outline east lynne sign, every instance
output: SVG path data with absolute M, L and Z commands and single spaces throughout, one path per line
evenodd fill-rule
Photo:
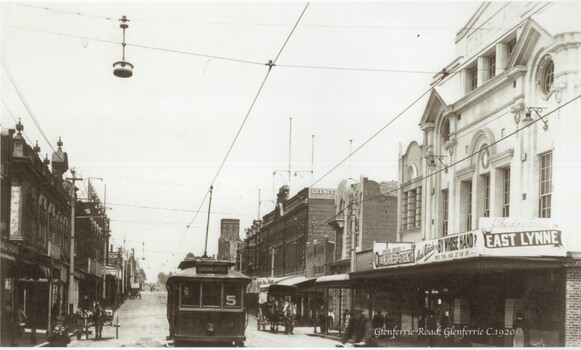
M 550 219 L 532 218 L 528 219 L 508 218 L 480 218 L 480 229 L 483 239 L 483 244 L 482 251 L 484 255 L 503 256 L 566 256 L 566 250 L 563 245 L 562 232 L 555 223 Z

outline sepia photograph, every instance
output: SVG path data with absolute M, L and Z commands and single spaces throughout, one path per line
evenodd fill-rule
M 581 217 L 576 199 L 581 193 L 581 4 L 575 1 L 263 1 L 187 0 L 175 1 L 111 0 L 0 1 L 1 245 L 0 253 L 1 347 L 169 347 L 268 348 L 581 347 Z

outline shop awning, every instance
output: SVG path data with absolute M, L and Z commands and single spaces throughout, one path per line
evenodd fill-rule
M 293 276 L 286 279 L 281 280 L 276 283 L 276 284 L 283 285 L 289 285 L 287 286 L 296 285 L 305 282 L 311 279 L 313 279 L 305 277 L 307 276 Z
M 562 268 L 566 258 L 554 257 L 539 257 L 535 258 L 519 257 L 499 257 L 482 256 L 471 258 L 454 260 L 423 265 L 405 266 L 390 268 L 383 268 L 360 272 L 351 273 L 352 280 L 359 280 L 373 278 L 403 278 L 423 276 L 448 275 L 460 274 L 489 273 L 554 268 Z
M 327 275 L 316 278 L 316 287 L 337 288 L 347 288 L 351 285 L 351 280 L 349 274 L 345 273 L 343 274 Z
M 309 292 L 314 287 L 316 278 L 314 277 L 307 277 L 303 275 L 295 276 L 284 279 L 277 282 L 276 284 L 281 285 L 291 286 L 295 286 L 298 288 L 298 292 Z

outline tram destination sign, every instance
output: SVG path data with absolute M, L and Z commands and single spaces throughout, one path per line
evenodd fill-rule
M 228 266 L 207 266 L 201 265 L 203 266 L 197 266 L 196 269 L 196 273 L 200 274 L 203 273 L 224 274 L 228 274 Z

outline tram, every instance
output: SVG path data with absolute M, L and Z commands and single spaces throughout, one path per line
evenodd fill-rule
M 245 339 L 245 331 L 247 324 L 247 316 L 245 311 L 244 298 L 246 287 L 250 282 L 250 278 L 239 272 L 231 269 L 233 262 L 196 257 L 189 255 L 179 266 L 180 271 L 167 279 L 166 286 L 168 292 L 167 307 L 167 315 L 170 331 L 170 336 L 173 340 L 174 346 L 184 346 L 192 344 L 226 346 L 230 345 L 243 346 Z

